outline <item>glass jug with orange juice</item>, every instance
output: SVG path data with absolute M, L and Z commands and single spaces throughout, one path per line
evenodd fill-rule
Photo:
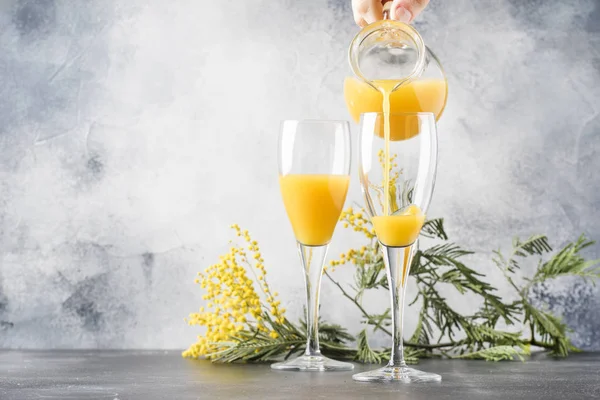
M 390 112 L 390 124 L 394 127 L 394 113 L 421 112 L 430 112 L 434 114 L 436 121 L 440 118 L 446 104 L 448 90 L 446 77 L 439 61 L 432 51 L 425 45 L 422 38 L 415 28 L 402 22 L 385 19 L 364 27 L 354 38 L 349 48 L 349 60 L 354 76 L 346 78 L 344 84 L 344 96 L 347 107 L 353 119 L 358 123 L 362 113 L 371 112 Z M 390 129 L 392 141 L 412 136 L 410 130 L 404 129 Z M 384 97 L 389 101 L 389 110 L 384 109 Z M 383 138 L 383 120 L 380 133 Z

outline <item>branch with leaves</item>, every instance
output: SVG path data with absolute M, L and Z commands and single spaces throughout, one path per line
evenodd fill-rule
M 406 362 L 418 362 L 420 358 L 443 357 L 495 361 L 521 359 L 534 346 L 558 356 L 566 356 L 576 349 L 568 339 L 569 328 L 556 316 L 547 310 L 536 307 L 531 300 L 531 291 L 538 285 L 553 279 L 574 276 L 591 282 L 600 276 L 600 260 L 586 260 L 580 253 L 593 243 L 583 236 L 554 253 L 546 236 L 533 236 L 524 241 L 514 239 L 510 253 L 493 252 L 492 261 L 514 292 L 516 300 L 505 301 L 497 293 L 496 287 L 486 281 L 484 275 L 468 266 L 466 260 L 473 253 L 449 241 L 442 218 L 426 221 L 421 233 L 422 237 L 433 240 L 436 244 L 426 249 L 417 249 L 409 273 L 415 281 L 418 294 L 409 302 L 410 311 L 419 315 L 415 329 L 405 344 Z M 216 362 L 261 362 L 290 357 L 303 351 L 306 343 L 306 323 L 290 323 L 276 298 L 278 294 L 270 290 L 266 280 L 266 272 L 257 242 L 235 225 L 234 230 L 245 240 L 204 272 L 197 281 L 207 292 L 204 298 L 211 301 L 208 308 L 189 315 L 188 324 L 204 327 L 205 331 L 183 355 L 192 358 L 206 357 Z M 369 335 L 379 331 L 391 336 L 390 308 L 369 311 L 362 301 L 366 291 L 388 290 L 384 263 L 373 229 L 363 210 L 355 211 L 350 208 L 341 215 L 342 225 L 365 236 L 367 243 L 359 249 L 352 249 L 329 264 L 324 273 L 340 292 L 341 297 L 350 302 L 361 315 L 362 330 L 354 337 L 344 327 L 321 321 L 319 327 L 321 351 L 329 357 L 367 363 L 381 363 L 389 358 L 389 349 L 373 349 L 369 343 Z M 466 315 L 453 308 L 440 290 L 444 286 L 452 288 L 459 295 L 469 295 L 478 299 L 481 307 L 472 314 Z M 335 278 L 335 268 L 354 267 L 353 285 L 345 285 Z M 520 265 L 525 260 L 538 262 L 536 270 L 532 277 L 523 277 Z M 257 280 L 248 279 L 248 271 L 252 271 Z

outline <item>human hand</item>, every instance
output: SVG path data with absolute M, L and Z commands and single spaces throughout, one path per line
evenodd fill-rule
M 352 7 L 355 21 L 361 28 L 378 20 L 383 19 L 383 11 L 385 3 L 392 2 L 389 13 L 389 19 L 396 20 L 401 22 L 410 23 L 427 5 L 430 0 L 352 0 Z

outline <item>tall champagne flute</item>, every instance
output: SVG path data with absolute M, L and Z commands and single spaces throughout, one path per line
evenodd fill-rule
M 353 375 L 353 379 L 359 381 L 385 382 L 389 381 L 412 382 L 441 382 L 441 376 L 417 370 L 406 365 L 403 354 L 403 322 L 406 287 L 417 240 L 425 219 L 425 214 L 430 203 L 435 181 L 437 162 L 437 135 L 434 115 L 430 113 L 366 113 L 361 116 L 359 147 L 359 175 L 367 209 L 383 253 L 391 300 L 393 341 L 389 363 L 383 368 Z M 389 141 L 386 146 L 384 130 L 389 117 Z M 386 155 L 386 148 L 389 153 L 389 159 Z
M 318 322 L 319 294 L 322 274 L 327 250 L 346 198 L 349 182 L 351 149 L 349 124 L 344 121 L 323 121 L 315 120 L 297 121 L 287 120 L 282 123 L 278 147 L 279 180 L 283 201 L 297 241 L 297 247 L 304 272 L 306 291 L 306 300 L 307 343 L 304 355 L 272 365 L 272 369 L 281 370 L 314 371 L 347 370 L 354 369 L 352 364 L 333 360 L 321 355 L 319 347 Z

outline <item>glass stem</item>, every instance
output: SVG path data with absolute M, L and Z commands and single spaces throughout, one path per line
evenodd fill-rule
M 413 256 L 413 249 L 417 243 L 407 247 L 388 247 L 381 244 L 385 263 L 391 301 L 392 319 L 393 343 L 390 360 L 388 364 L 389 367 L 399 367 L 406 366 L 404 359 L 403 348 L 403 327 L 404 307 L 407 281 Z
M 319 296 L 321 281 L 325 258 L 328 250 L 328 245 L 318 246 L 308 246 L 298 243 L 298 248 L 300 256 L 304 269 L 304 273 L 307 300 L 306 307 L 307 341 L 305 355 L 310 356 L 320 356 L 318 332 L 319 308 Z

